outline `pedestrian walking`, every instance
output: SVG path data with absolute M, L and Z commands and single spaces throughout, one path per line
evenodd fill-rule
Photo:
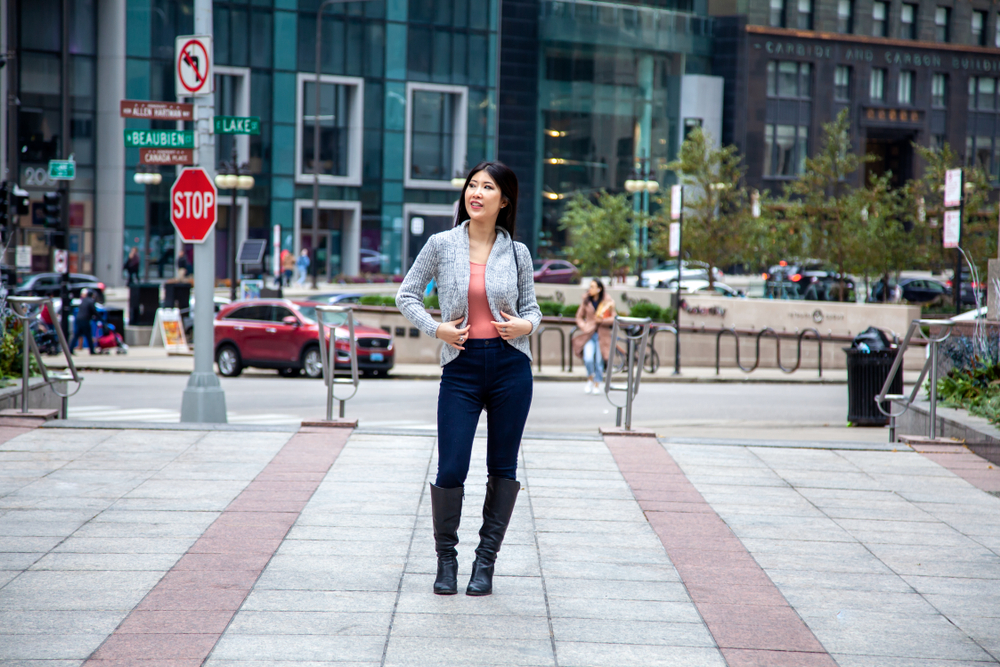
M 193 267 L 188 260 L 184 247 L 182 245 L 177 252 L 177 270 L 176 274 L 177 278 L 184 278 L 193 276 Z
M 396 303 L 404 315 L 423 332 L 444 342 L 441 352 L 442 373 L 437 408 L 438 446 L 438 471 L 430 490 L 437 565 L 434 594 L 447 595 L 457 594 L 457 545 L 464 490 L 478 418 L 485 408 L 488 416 L 487 459 L 488 476 L 480 539 L 466 595 L 491 595 L 494 566 L 521 487 L 516 478 L 519 447 L 532 396 L 531 352 L 528 336 L 536 330 L 542 318 L 534 293 L 532 259 L 526 246 L 514 241 L 518 192 L 517 175 L 500 162 L 481 162 L 468 173 L 459 202 L 455 228 L 430 236 L 399 288 Z M 435 279 L 443 322 L 435 322 L 423 307 L 424 288 Z
M 583 359 L 587 374 L 585 393 L 599 393 L 603 378 L 605 364 L 609 356 L 611 344 L 611 328 L 616 314 L 614 299 L 606 294 L 604 286 L 600 279 L 594 278 L 591 282 L 575 317 L 577 330 L 572 339 L 573 354 Z
M 311 263 L 307 249 L 302 249 L 300 254 L 296 262 L 296 266 L 299 272 L 299 276 L 296 282 L 300 285 L 304 285 L 308 275 L 308 270 Z
M 140 263 L 139 252 L 137 247 L 133 247 L 129 252 L 128 256 L 123 266 L 123 270 L 127 271 L 127 284 L 130 286 L 138 282 L 138 275 Z
M 296 259 L 291 251 L 286 249 L 282 251 L 281 258 L 281 262 L 283 282 L 284 287 L 290 286 L 296 269 Z
M 96 314 L 96 303 L 89 290 L 85 289 L 81 291 L 81 299 L 74 322 L 74 334 L 70 346 L 71 354 L 74 353 L 78 342 L 81 337 L 87 345 L 91 354 L 94 354 L 95 347 L 91 327 L 91 323 Z

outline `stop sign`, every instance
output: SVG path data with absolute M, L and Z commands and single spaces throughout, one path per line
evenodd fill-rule
M 184 169 L 171 188 L 171 220 L 178 233 L 186 243 L 203 243 L 217 221 L 217 188 L 202 167 Z

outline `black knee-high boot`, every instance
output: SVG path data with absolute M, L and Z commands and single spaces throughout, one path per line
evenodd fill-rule
M 489 476 L 483 509 L 483 523 L 480 533 L 480 544 L 476 550 L 476 558 L 473 565 L 471 578 L 465 594 L 472 596 L 491 595 L 495 561 L 509 523 L 521 485 L 518 481 L 493 476 Z
M 437 575 L 434 584 L 434 593 L 440 595 L 453 595 L 457 593 L 457 571 L 458 567 L 456 546 L 459 540 L 457 532 L 460 524 L 464 491 L 464 487 L 442 488 L 430 483 L 430 492 L 432 509 L 433 527 L 437 557 Z

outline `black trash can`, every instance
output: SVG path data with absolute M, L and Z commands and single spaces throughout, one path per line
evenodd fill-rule
M 186 312 L 190 307 L 191 284 L 186 282 L 166 282 L 164 285 L 164 297 L 162 307 L 167 308 L 178 308 Z
M 154 324 L 156 311 L 159 307 L 159 284 L 135 284 L 130 287 L 129 308 L 129 326 L 150 326 Z
M 889 422 L 889 418 L 880 412 L 874 400 L 881 390 L 887 378 L 896 356 L 896 350 L 872 351 L 867 352 L 856 348 L 844 348 L 847 358 L 847 378 L 849 399 L 848 422 L 856 426 L 886 426 Z M 901 394 L 903 389 L 902 373 L 897 373 L 890 387 L 890 394 Z
M 116 306 L 104 306 L 107 323 L 114 326 L 117 333 L 121 335 L 124 340 L 125 334 L 125 324 L 124 309 Z

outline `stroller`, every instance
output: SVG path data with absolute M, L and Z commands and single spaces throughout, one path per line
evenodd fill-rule
M 120 333 L 117 332 L 115 326 L 107 321 L 107 313 L 102 309 L 98 309 L 98 318 L 91 324 L 94 328 L 93 337 L 95 344 L 95 353 L 100 354 L 109 354 L 112 349 L 116 350 L 116 354 L 127 354 L 128 350 L 128 346 L 124 341 Z

